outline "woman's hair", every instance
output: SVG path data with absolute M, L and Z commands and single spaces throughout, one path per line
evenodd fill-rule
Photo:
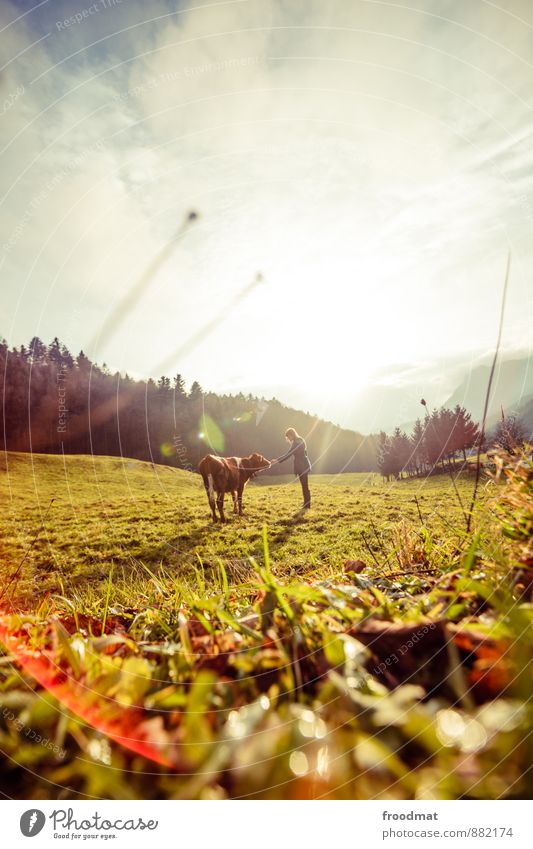
M 291 427 L 290 427 L 285 431 L 285 436 L 292 441 L 300 437 L 295 428 Z

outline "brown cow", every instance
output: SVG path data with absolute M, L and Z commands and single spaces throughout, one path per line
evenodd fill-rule
M 260 454 L 254 453 L 248 457 L 242 458 L 232 457 L 224 458 L 213 455 L 206 455 L 200 462 L 198 470 L 202 476 L 214 522 L 217 522 L 216 507 L 218 507 L 221 522 L 225 523 L 224 506 L 224 497 L 226 493 L 231 492 L 233 498 L 234 512 L 242 516 L 242 498 L 244 487 L 248 481 L 260 471 L 270 467 L 270 462 Z

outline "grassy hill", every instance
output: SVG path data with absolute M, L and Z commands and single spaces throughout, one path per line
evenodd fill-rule
M 272 557 L 280 574 L 316 572 L 324 576 L 340 570 L 346 558 L 373 560 L 369 547 L 378 561 L 393 539 L 398 523 L 418 520 L 420 508 L 427 528 L 438 533 L 461 521 L 461 509 L 448 477 L 403 481 L 385 485 L 378 474 L 312 475 L 313 509 L 301 517 L 297 512 L 300 502 L 300 488 L 291 476 L 258 479 L 245 488 L 245 517 L 234 516 L 227 502 L 229 522 L 225 526 L 212 524 L 200 475 L 140 461 L 109 457 L 67 456 L 9 453 L 2 458 L 0 489 L 5 506 L 0 523 L 0 556 L 4 573 L 20 562 L 36 534 L 40 534 L 26 557 L 18 587 L 21 594 L 31 599 L 51 590 L 65 594 L 71 588 L 94 590 L 114 570 L 114 586 L 131 586 L 132 576 L 147 581 L 146 567 L 164 566 L 179 580 L 191 575 L 191 567 L 202 562 L 208 572 L 220 560 L 239 577 L 247 571 L 249 557 L 263 558 L 262 528 L 266 523 Z M 470 475 L 456 482 L 464 504 L 469 502 L 472 486 Z

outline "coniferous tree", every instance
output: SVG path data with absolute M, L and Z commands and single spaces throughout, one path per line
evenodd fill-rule
M 178 373 L 174 378 L 173 390 L 177 399 L 183 399 L 186 395 L 185 382 L 181 374 Z
M 41 365 L 46 362 L 47 349 L 43 342 L 37 337 L 33 337 L 29 344 L 29 359 L 32 365 Z
M 464 407 L 456 405 L 454 412 L 454 427 L 453 442 L 454 452 L 461 452 L 464 460 L 466 463 L 466 451 L 471 449 L 477 445 L 480 435 L 478 425 L 472 421 L 471 417 Z
M 392 454 L 391 445 L 391 440 L 382 430 L 379 435 L 379 440 L 377 460 L 379 470 L 384 478 L 388 481 L 393 473 L 391 459 Z
M 427 460 L 425 449 L 425 444 L 424 440 L 425 428 L 419 419 L 415 423 L 411 437 L 411 448 L 415 473 L 419 475 L 425 472 L 426 468 Z

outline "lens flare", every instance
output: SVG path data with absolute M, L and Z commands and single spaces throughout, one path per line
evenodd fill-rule
M 173 768 L 179 752 L 170 750 L 168 744 L 150 739 L 150 717 L 144 710 L 135 706 L 125 708 L 112 699 L 95 699 L 95 694 L 83 683 L 72 676 L 66 677 L 54 658 L 48 652 L 34 650 L 19 630 L 15 633 L 10 628 L 10 617 L 0 617 L 0 641 L 26 674 L 33 678 L 61 704 L 90 726 L 124 747 L 163 766 Z
M 218 452 L 223 451 L 225 446 L 225 440 L 224 433 L 215 421 L 208 415 L 204 414 L 200 419 L 199 428 L 199 438 L 203 441 L 212 449 Z

